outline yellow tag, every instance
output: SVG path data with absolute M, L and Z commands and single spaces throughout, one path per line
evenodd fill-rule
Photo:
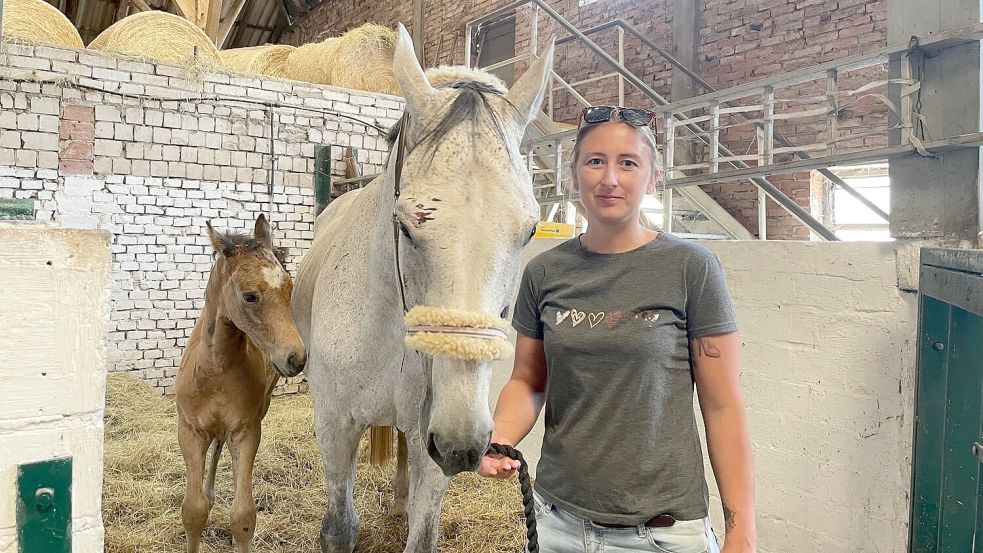
M 574 225 L 563 223 L 559 223 L 540 221 L 537 225 L 534 238 L 555 238 L 566 239 L 573 238 L 575 229 Z

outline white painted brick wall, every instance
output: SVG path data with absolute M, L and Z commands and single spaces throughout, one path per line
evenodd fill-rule
M 36 218 L 69 227 L 106 229 L 112 232 L 112 310 L 108 327 L 110 371 L 135 371 L 163 391 L 171 391 L 181 352 L 201 307 L 213 250 L 203 232 L 208 219 L 218 229 L 250 230 L 257 215 L 270 209 L 269 166 L 274 163 L 272 221 L 276 245 L 286 249 L 286 264 L 291 273 L 312 239 L 314 207 L 312 172 L 315 145 L 356 146 L 364 173 L 379 172 L 388 149 L 380 132 L 329 112 L 342 113 L 386 129 L 398 119 L 403 102 L 398 98 L 283 81 L 207 74 L 195 81 L 184 68 L 119 59 L 94 53 L 10 44 L 0 63 L 0 196 L 35 199 Z M 59 175 L 59 118 L 65 106 L 94 106 L 93 176 Z M 92 76 L 76 83 L 110 92 L 7 80 L 31 75 L 39 80 L 62 78 L 64 57 L 80 60 L 82 69 L 68 74 Z M 243 101 L 276 102 L 271 161 L 269 113 L 263 105 Z M 342 147 L 332 148 L 333 170 L 340 171 Z M 296 392 L 300 379 L 290 379 L 283 390 Z

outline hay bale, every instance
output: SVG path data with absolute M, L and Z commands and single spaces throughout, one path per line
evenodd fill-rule
M 396 33 L 392 29 L 374 24 L 366 24 L 348 31 L 341 36 L 330 38 L 322 42 L 303 45 L 293 52 L 288 59 L 288 78 L 315 83 L 371 92 L 401 95 L 392 68 L 396 39 Z
M 101 33 L 89 44 L 88 48 L 122 55 L 186 65 L 198 64 L 209 65 L 219 65 L 218 50 L 201 29 L 186 19 L 163 11 L 152 10 L 131 15 L 117 22 Z M 196 46 L 198 51 L 196 60 L 194 52 Z
M 176 414 L 173 398 L 160 396 L 139 380 L 126 374 L 114 373 L 107 378 L 103 502 L 106 553 L 155 552 L 183 552 L 186 543 L 179 513 L 185 485 L 184 467 L 176 437 Z M 292 553 L 318 550 L 317 536 L 327 503 L 320 455 L 315 441 L 312 423 L 313 400 L 309 394 L 274 397 L 263 427 L 263 435 L 254 470 L 254 495 L 258 508 L 253 550 L 265 553 Z M 440 528 L 440 552 L 497 553 L 522 550 L 524 532 L 518 482 L 491 480 L 469 473 L 455 476 L 444 500 Z M 367 440 L 363 439 L 356 479 L 355 508 L 361 522 L 357 550 L 378 553 L 402 553 L 407 530 L 405 518 L 394 512 L 392 486 L 395 462 L 379 469 L 367 464 Z M 203 536 L 202 552 L 228 551 L 232 540 L 229 527 L 232 486 L 229 453 L 224 451 L 216 478 L 216 501 Z
M 282 78 L 286 76 L 287 58 L 296 48 L 288 45 L 265 45 L 259 46 L 224 50 L 219 52 L 220 61 L 224 67 L 233 71 L 250 74 L 263 75 Z
M 375 24 L 366 24 L 350 30 L 339 37 L 332 69 L 332 85 L 340 87 L 396 95 L 402 95 L 395 78 L 392 66 L 397 35 L 393 29 Z
M 294 80 L 320 84 L 332 84 L 333 67 L 338 44 L 338 37 L 332 37 L 321 42 L 304 44 L 298 47 L 289 54 L 286 65 L 286 78 Z
M 5 0 L 3 4 L 2 23 L 2 37 L 4 41 L 12 41 L 30 43 L 40 43 L 79 49 L 84 47 L 82 40 L 78 32 L 68 18 L 57 9 L 43 0 Z

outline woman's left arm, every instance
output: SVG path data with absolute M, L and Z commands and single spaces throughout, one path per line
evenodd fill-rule
M 725 520 L 725 544 L 722 553 L 752 553 L 756 551 L 754 479 L 750 442 L 747 429 L 745 408 L 739 384 L 739 356 L 740 340 L 737 331 L 690 340 L 690 351 L 699 401 L 705 425 L 709 456 L 722 501 Z

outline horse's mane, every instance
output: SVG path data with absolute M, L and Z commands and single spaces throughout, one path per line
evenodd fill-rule
M 507 139 L 497 115 L 489 103 L 489 96 L 498 96 L 504 99 L 508 89 L 501 79 L 484 71 L 455 66 L 441 66 L 427 71 L 426 75 L 432 86 L 439 88 L 453 88 L 461 91 L 454 99 L 444 116 L 435 124 L 425 129 L 416 145 L 428 145 L 432 159 L 436 152 L 438 140 L 449 133 L 452 129 L 465 122 L 477 123 L 482 116 L 488 117 L 493 130 L 504 143 Z M 391 148 L 405 123 L 405 117 L 398 121 L 387 133 L 387 140 Z

